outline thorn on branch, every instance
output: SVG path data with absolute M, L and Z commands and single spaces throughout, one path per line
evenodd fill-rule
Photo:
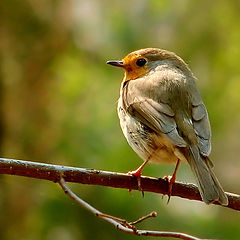
M 64 178 L 66 182 L 72 182 L 84 184 L 106 186 L 116 188 L 121 188 L 133 190 L 138 190 L 139 188 L 133 178 L 127 174 L 122 173 L 82 168 L 71 167 L 67 166 L 48 164 L 44 163 L 20 160 L 14 159 L 0 158 L 0 174 L 5 174 L 28 177 L 30 178 L 43 179 L 55 182 L 59 182 L 61 178 Z M 196 185 L 188 183 L 175 182 L 173 185 L 171 196 L 175 196 L 191 200 L 202 201 L 199 191 Z M 144 176 L 141 176 L 141 187 L 144 192 L 151 192 L 165 195 L 168 193 L 167 184 L 165 180 L 161 178 L 156 178 Z M 240 195 L 227 192 L 229 202 L 228 206 L 221 205 L 221 207 L 226 207 L 235 210 L 240 211 Z M 216 201 L 212 203 L 219 205 Z

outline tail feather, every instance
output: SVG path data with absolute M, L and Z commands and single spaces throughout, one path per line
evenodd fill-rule
M 188 161 L 195 176 L 197 181 L 202 199 L 206 204 L 209 204 L 215 201 L 216 201 L 223 205 L 228 205 L 228 199 L 225 193 L 212 169 L 212 164 L 210 160 L 206 157 L 201 156 L 199 152 L 199 150 L 197 146 L 190 146 L 189 150 L 190 154 L 189 158 L 188 156 Z

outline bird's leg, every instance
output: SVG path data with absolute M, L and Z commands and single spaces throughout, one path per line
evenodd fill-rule
M 149 156 L 136 170 L 130 171 L 127 173 L 130 175 L 137 177 L 138 186 L 138 190 L 143 192 L 142 193 L 143 197 L 144 196 L 144 192 L 142 190 L 141 183 L 141 173 L 146 164 L 148 163 L 151 158 L 151 156 Z
M 148 162 L 150 158 L 149 158 L 143 162 L 144 163 L 140 165 L 136 170 L 130 171 L 127 173 L 129 174 L 136 177 L 141 177 L 141 173 L 143 169 Z
M 165 177 L 165 178 L 168 182 L 168 192 L 167 196 L 168 194 L 168 199 L 167 203 L 169 203 L 171 197 L 172 189 L 173 184 L 175 183 L 177 171 L 179 167 L 180 163 L 180 159 L 178 159 L 174 172 L 172 176 L 170 175 Z

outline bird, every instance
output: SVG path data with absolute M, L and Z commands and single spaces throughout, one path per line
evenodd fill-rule
M 222 205 L 228 205 L 228 199 L 213 170 L 213 165 L 209 157 L 211 150 L 211 129 L 207 110 L 204 104 L 197 86 L 195 77 L 186 63 L 178 56 L 174 53 L 166 50 L 155 48 L 145 48 L 130 53 L 121 60 L 113 60 L 107 61 L 107 64 L 124 69 L 125 73 L 121 85 L 117 109 L 121 128 L 127 141 L 132 148 L 144 162 L 140 167 L 133 171 L 128 172 L 132 175 L 140 178 L 142 170 L 148 162 L 159 163 L 177 163 L 173 175 L 168 178 L 169 188 L 169 197 L 170 197 L 173 183 L 175 182 L 177 170 L 181 162 L 188 162 L 196 180 L 202 200 L 207 204 L 218 202 Z

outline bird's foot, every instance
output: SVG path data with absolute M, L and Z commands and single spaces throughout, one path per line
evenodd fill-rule
M 142 196 L 144 197 L 144 191 L 142 190 L 141 181 L 141 174 L 142 168 L 138 168 L 138 169 L 131 171 L 127 172 L 129 173 L 126 173 L 137 178 L 138 190 L 142 192 Z M 131 193 L 131 190 L 130 191 Z
M 129 171 L 127 174 L 134 176 L 138 178 L 142 177 L 141 176 L 142 169 L 140 168 L 137 169 L 132 171 Z
M 172 193 L 172 188 L 174 183 L 175 183 L 177 171 L 179 167 L 180 163 L 180 160 L 178 159 L 173 175 L 169 175 L 163 178 L 166 180 L 167 180 L 168 184 L 168 191 L 167 196 L 168 194 L 168 199 L 167 204 L 169 203 Z
M 167 205 L 169 202 L 171 197 L 172 191 L 172 187 L 175 182 L 176 178 L 176 176 L 174 175 L 167 175 L 169 176 L 165 176 L 164 178 L 168 183 L 168 193 L 167 191 L 168 198 Z

